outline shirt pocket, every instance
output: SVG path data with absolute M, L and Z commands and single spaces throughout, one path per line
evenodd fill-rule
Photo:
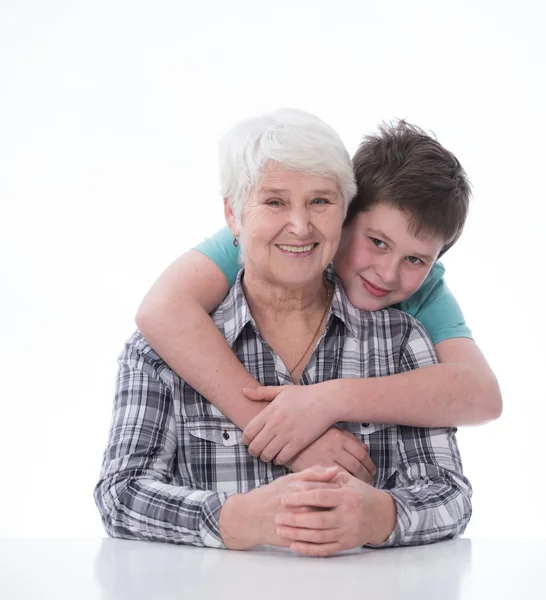
M 247 448 L 242 441 L 242 431 L 230 421 L 224 418 L 209 417 L 205 419 L 194 419 L 184 422 L 188 435 L 184 436 L 187 442 L 186 452 L 187 468 L 191 474 L 195 485 L 200 489 L 230 493 L 244 493 L 263 484 L 266 479 L 266 465 L 249 454 Z
M 341 428 L 345 429 L 353 434 L 361 441 L 365 443 L 369 443 L 366 438 L 371 435 L 385 430 L 393 426 L 386 424 L 362 423 L 342 422 L 337 424 Z
M 198 420 L 187 421 L 187 425 L 190 435 L 195 438 L 219 445 L 224 447 L 229 448 L 238 444 L 243 444 L 242 437 L 242 431 L 234 424 L 226 420 L 218 418 L 210 418 L 205 420 L 202 419 Z

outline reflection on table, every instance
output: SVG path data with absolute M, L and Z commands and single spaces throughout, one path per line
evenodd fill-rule
M 96 575 L 104 594 L 102 600 L 126 600 L 142 597 L 169 599 L 180 598 L 182 593 L 188 598 L 229 598 L 250 599 L 323 598 L 336 599 L 341 592 L 373 598 L 432 598 L 440 589 L 444 600 L 459 599 L 459 584 L 471 563 L 471 540 L 462 540 L 409 549 L 371 550 L 356 551 L 324 559 L 310 558 L 296 555 L 289 551 L 267 548 L 246 552 L 192 548 L 173 549 L 158 544 L 144 553 L 137 544 L 127 544 L 104 540 L 97 559 Z
M 287 550 L 262 548 L 247 553 L 113 539 L 0 539 L 0 599 L 5 600 L 140 600 L 161 600 L 215 598 L 219 600 L 285 600 L 306 598 L 336 600 L 343 594 L 372 600 L 385 599 L 407 600 L 412 599 L 471 600 L 524 598 L 546 598 L 543 572 L 546 565 L 546 540 L 509 541 L 460 539 L 420 547 L 354 551 L 327 558 L 310 558 L 297 555 Z

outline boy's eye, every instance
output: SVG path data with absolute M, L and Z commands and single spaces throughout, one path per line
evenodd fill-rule
M 419 265 L 424 264 L 422 260 L 417 257 L 413 256 L 408 256 L 407 259 L 410 264 L 415 265 Z
M 386 243 L 376 238 L 371 237 L 369 238 L 372 244 L 377 248 L 381 249 L 385 249 L 386 247 Z

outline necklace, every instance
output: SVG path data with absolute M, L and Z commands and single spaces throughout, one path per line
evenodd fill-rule
M 296 370 L 316 339 L 318 335 L 324 321 L 328 313 L 330 307 L 330 303 L 332 295 L 332 291 L 326 280 L 323 280 L 325 286 L 327 291 L 327 301 L 325 310 L 322 316 L 318 326 L 309 344 L 301 356 L 296 364 L 289 372 L 290 376 Z

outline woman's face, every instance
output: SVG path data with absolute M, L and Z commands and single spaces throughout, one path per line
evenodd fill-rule
M 244 253 L 245 275 L 290 287 L 304 285 L 320 278 L 324 270 L 332 260 L 339 242 L 343 220 L 343 202 L 337 183 L 328 177 L 286 170 L 275 162 L 265 166 L 261 181 L 251 192 L 243 208 L 240 228 L 236 224 L 228 204 L 226 208 L 226 217 L 234 234 L 239 236 Z

